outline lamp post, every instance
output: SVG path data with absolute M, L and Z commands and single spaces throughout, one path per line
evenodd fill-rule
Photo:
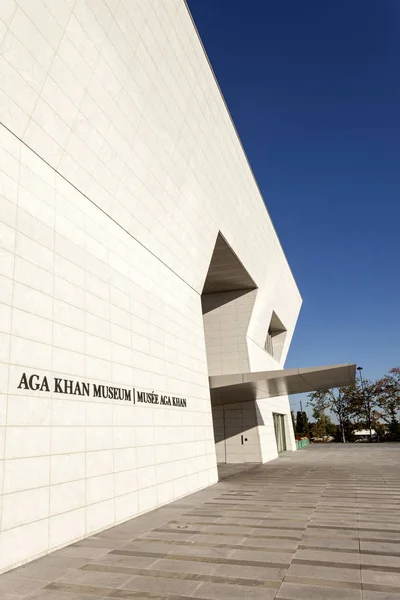
M 372 436 L 371 421 L 371 412 L 370 399 L 369 395 L 365 398 L 364 379 L 363 381 L 362 373 L 363 367 L 360 366 L 356 368 L 359 373 L 360 379 L 362 392 L 364 400 L 364 403 L 366 399 L 366 401 L 368 413 L 368 423 L 370 439 L 371 444 L 373 440 Z

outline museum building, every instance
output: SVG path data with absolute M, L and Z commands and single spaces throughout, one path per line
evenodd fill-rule
M 0 571 L 4 571 L 217 482 L 217 463 L 266 462 L 295 447 L 287 394 L 350 383 L 354 378 L 354 365 L 321 368 L 282 370 L 301 306 L 301 297 L 185 2 L 181 0 L 152 1 L 134 0 L 8 0 L 0 2 L 0 470 L 1 512 Z

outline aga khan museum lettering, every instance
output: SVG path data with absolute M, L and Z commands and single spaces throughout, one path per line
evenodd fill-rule
M 158 394 L 153 391 L 149 392 L 139 391 L 134 388 L 117 387 L 74 380 L 55 377 L 51 380 L 46 376 L 41 376 L 37 374 L 29 374 L 23 373 L 19 382 L 18 389 L 46 392 L 57 394 L 63 394 L 124 401 L 141 404 L 150 404 L 186 408 L 187 402 L 186 398 L 181 398 L 165 394 Z

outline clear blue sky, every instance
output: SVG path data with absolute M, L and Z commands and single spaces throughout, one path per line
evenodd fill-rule
M 234 0 L 189 0 L 189 6 L 244 146 L 302 295 L 303 305 L 286 365 L 292 367 L 354 362 L 364 367 L 364 377 L 377 378 L 391 367 L 400 365 L 400 0 L 394 0 Z M 300 396 L 291 396 L 292 407 L 296 410 Z

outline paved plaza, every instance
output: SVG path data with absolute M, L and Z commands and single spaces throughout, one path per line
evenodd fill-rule
M 316 445 L 281 457 L 276 461 L 241 470 L 235 465 L 229 478 L 229 465 L 223 468 L 223 479 L 217 485 L 89 538 L 0 576 L 0 600 L 26 599 L 35 600 L 97 600 L 107 598 L 165 600 L 201 599 L 318 600 L 400 600 L 400 445 Z

